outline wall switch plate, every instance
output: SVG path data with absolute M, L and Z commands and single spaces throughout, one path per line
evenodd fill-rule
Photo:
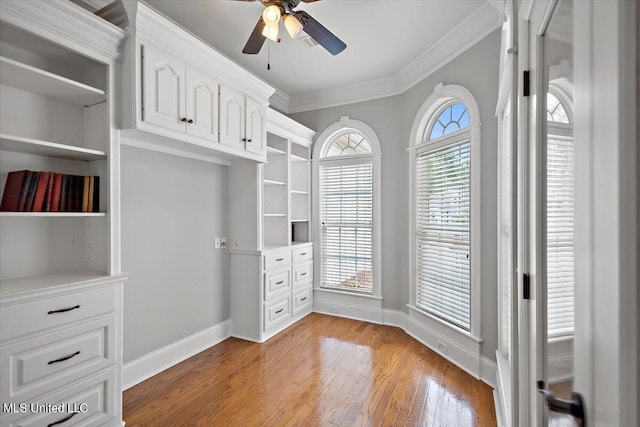
M 220 249 L 221 247 L 221 238 L 216 237 L 215 240 L 215 246 L 214 244 L 215 249 Z

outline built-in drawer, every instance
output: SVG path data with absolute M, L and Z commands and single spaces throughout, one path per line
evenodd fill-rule
M 299 313 L 312 305 L 312 287 L 308 287 L 294 292 L 293 303 L 293 313 L 294 315 Z
M 3 379 L 0 385 L 0 402 L 16 402 L 28 400 L 34 397 L 59 388 L 70 382 L 81 379 L 99 370 L 115 364 L 115 316 L 92 321 L 57 332 L 21 341 L 0 347 L 0 372 Z
M 291 251 L 289 250 L 277 252 L 270 253 L 264 254 L 264 269 L 269 270 L 289 265 L 291 262 Z
M 298 265 L 294 265 L 293 270 L 293 286 L 296 287 L 302 284 L 305 284 L 313 280 L 313 266 L 312 262 L 308 262 Z
M 290 290 L 291 287 L 290 274 L 291 269 L 287 268 L 286 269 L 280 270 L 269 271 L 264 274 L 265 278 L 265 299 L 268 299 L 278 294 L 283 292 L 283 290 Z
M 293 254 L 293 262 L 296 263 L 313 259 L 313 249 L 310 245 L 306 247 L 300 248 L 295 248 L 292 250 Z
M 42 331 L 55 327 L 90 318 L 94 316 L 115 311 L 117 300 L 117 294 L 116 287 L 111 286 L 81 291 L 61 296 L 55 296 L 17 304 L 0 307 L 0 340 L 4 341 L 8 339 L 38 331 Z
M 264 318 L 264 330 L 266 331 L 276 324 L 291 317 L 291 301 L 290 294 L 281 299 L 270 301 L 265 303 Z
M 64 426 L 79 425 L 86 426 L 109 425 L 120 425 L 116 417 L 116 407 L 113 397 L 115 393 L 115 369 L 88 378 L 84 381 L 50 394 L 31 402 L 25 402 L 22 406 L 18 403 L 8 404 L 5 411 L 0 418 L 0 425 L 9 427 L 54 426 Z

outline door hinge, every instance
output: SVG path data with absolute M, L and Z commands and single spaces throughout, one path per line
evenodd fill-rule
M 530 96 L 530 71 L 527 70 L 523 72 L 523 96 L 526 97 Z
M 528 300 L 530 299 L 530 279 L 529 274 L 525 273 L 523 273 L 523 299 Z

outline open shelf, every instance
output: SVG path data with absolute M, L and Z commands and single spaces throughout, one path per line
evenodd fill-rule
M 306 162 L 309 160 L 305 158 L 294 154 L 291 154 L 290 157 L 292 162 Z
M 104 272 L 84 270 L 66 272 L 24 277 L 11 279 L 0 280 L 0 295 L 31 291 L 45 288 L 49 288 L 59 286 L 72 285 L 96 281 L 96 282 L 113 277 Z
M 307 218 L 294 218 L 296 219 L 291 219 L 291 222 L 307 222 L 310 220 Z
M 87 106 L 105 101 L 106 95 L 104 91 L 55 74 L 34 67 L 5 57 L 0 56 L 0 83 L 21 89 L 75 104 Z
M 106 159 L 107 157 L 105 152 L 68 145 L 10 135 L 0 134 L 0 150 L 2 150 L 52 157 L 83 161 L 92 161 Z
M 264 184 L 264 185 L 281 186 L 285 186 L 286 184 L 285 182 L 273 180 L 265 179 L 263 180 Z
M 291 193 L 297 195 L 308 195 L 308 191 L 298 190 L 291 190 Z
M 265 212 L 264 217 L 286 217 L 286 214 L 284 213 L 266 213 Z
M 267 154 L 270 155 L 282 155 L 286 154 L 285 151 L 275 148 L 271 146 L 267 145 Z
M 0 217 L 68 217 L 103 217 L 107 214 L 103 212 L 8 212 L 0 211 Z

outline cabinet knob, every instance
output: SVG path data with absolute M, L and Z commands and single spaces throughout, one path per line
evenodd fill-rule
M 181 122 L 187 122 L 187 120 L 184 116 L 182 119 L 181 117 Z
M 194 121 L 191 119 L 190 118 L 187 122 L 187 123 L 192 124 Z
M 247 139 L 246 138 L 242 138 L 243 143 L 244 142 L 247 142 Z
M 252 139 L 248 139 L 247 142 L 251 143 L 252 141 Z

